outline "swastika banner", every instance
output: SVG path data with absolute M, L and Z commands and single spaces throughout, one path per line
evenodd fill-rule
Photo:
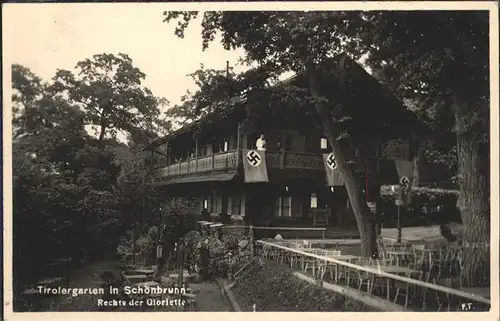
M 327 183 L 328 186 L 343 186 L 344 182 L 338 168 L 335 157 L 333 153 L 328 153 L 330 154 L 323 154 L 323 157 L 325 168 Z
M 243 159 L 245 183 L 250 183 L 267 182 L 269 181 L 268 177 L 267 168 L 265 157 L 265 151 L 243 149 Z
M 405 207 L 410 201 L 411 193 L 412 186 L 414 181 L 414 162 L 404 159 L 395 159 L 395 163 L 399 178 L 399 184 L 401 188 L 401 192 L 399 194 L 399 198 L 402 203 Z

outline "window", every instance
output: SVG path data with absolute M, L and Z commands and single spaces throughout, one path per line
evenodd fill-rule
M 218 213 L 222 212 L 222 196 L 217 196 L 216 198 L 215 196 L 214 203 L 213 212 Z
M 231 209 L 231 213 L 234 215 L 240 215 L 241 211 L 241 197 L 237 196 L 233 196 L 232 198 Z
M 321 139 L 320 143 L 321 147 L 322 150 L 326 150 L 328 147 L 328 142 L 326 138 L 321 138 Z
M 224 146 L 223 151 L 226 152 L 228 151 L 228 145 L 229 143 L 226 139 L 224 142 Z
M 281 217 L 291 217 L 291 196 L 281 196 L 276 199 L 275 210 L 275 215 Z
M 210 196 L 207 196 L 203 197 L 203 202 L 202 207 L 203 205 L 203 210 L 206 210 L 208 212 L 212 212 L 212 205 L 211 198 Z
M 311 208 L 317 208 L 318 206 L 318 198 L 316 194 L 314 193 L 312 194 L 311 195 Z

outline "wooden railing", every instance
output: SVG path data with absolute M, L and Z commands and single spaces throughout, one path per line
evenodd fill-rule
M 374 265 L 365 265 L 358 262 L 354 263 L 339 259 L 334 255 L 328 256 L 315 254 L 304 248 L 293 248 L 286 242 L 291 240 L 280 241 L 274 240 L 257 240 L 255 245 L 259 248 L 257 252 L 260 252 L 264 257 L 277 259 L 283 263 L 287 261 L 290 263 L 294 261 L 296 262 L 307 260 L 312 260 L 318 267 L 322 266 L 323 268 L 317 270 L 318 274 L 313 273 L 312 279 L 317 281 L 321 284 L 340 289 L 339 285 L 342 285 L 342 291 L 346 292 L 350 288 L 354 286 L 360 291 L 362 287 L 350 281 L 361 281 L 361 279 L 372 279 L 372 287 L 367 288 L 367 292 L 362 295 L 379 296 L 372 292 L 373 288 L 373 282 L 377 279 L 389 280 L 387 284 L 392 284 L 396 281 L 406 284 L 407 292 L 410 288 L 419 289 L 418 293 L 424 292 L 429 294 L 433 291 L 437 295 L 436 298 L 444 296 L 448 304 L 446 308 L 438 301 L 436 306 L 429 304 L 433 301 L 430 297 L 428 303 L 424 301 L 422 307 L 410 306 L 406 300 L 404 308 L 410 310 L 417 308 L 426 311 L 441 311 L 445 309 L 451 311 L 455 311 L 459 310 L 464 311 L 488 311 L 491 307 L 491 299 L 471 292 L 439 285 L 438 284 L 426 282 L 422 280 L 383 271 L 380 266 Z M 336 270 L 343 269 L 345 276 L 350 276 L 354 272 L 359 275 L 346 280 L 336 279 L 326 280 L 327 273 L 320 273 L 321 271 L 325 272 L 329 266 L 334 267 Z M 389 300 L 389 287 L 386 294 Z M 333 285 L 324 281 L 334 282 Z M 336 254 L 338 258 L 342 255 Z M 422 304 L 418 299 L 418 304 Z
M 266 160 L 268 168 L 292 169 L 311 170 L 324 170 L 324 166 L 322 156 L 321 154 L 305 153 L 283 151 L 281 152 L 266 152 Z
M 201 173 L 211 171 L 234 169 L 238 169 L 237 158 L 238 151 L 230 151 L 228 152 L 218 153 L 213 155 L 200 158 L 190 159 L 190 160 L 154 169 L 155 176 L 160 178 L 173 177 L 197 173 Z M 285 152 L 266 152 L 266 157 L 267 167 L 271 169 L 288 169 L 307 170 L 320 171 L 324 170 L 322 154 L 302 153 L 283 151 Z
M 237 169 L 237 151 L 229 151 L 231 152 L 226 152 L 214 154 L 213 155 L 195 159 L 191 159 L 187 161 L 155 169 L 155 176 L 160 178 L 180 176 L 196 173 L 201 173 L 209 171 L 225 170 L 230 169 Z

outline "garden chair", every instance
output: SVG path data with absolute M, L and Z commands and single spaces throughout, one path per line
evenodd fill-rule
M 316 273 L 315 275 L 317 268 L 319 268 L 319 261 L 317 258 L 311 257 L 305 257 L 303 265 L 305 273 L 306 272 L 310 269 L 312 269 L 312 272 L 315 277 Z M 325 252 L 324 250 L 320 249 L 312 249 L 306 252 L 317 255 L 324 256 Z
M 295 263 L 299 263 L 301 259 L 302 255 L 298 253 L 294 252 L 290 252 L 290 267 L 293 268 L 294 264 Z
M 394 298 L 394 303 L 398 303 L 398 298 L 404 297 L 404 306 L 407 307 L 410 300 L 410 298 L 413 303 L 413 299 L 417 297 L 419 292 L 418 290 L 419 286 L 414 284 L 409 284 L 411 283 L 395 280 L 394 285 L 396 292 Z M 422 271 L 415 271 L 410 274 L 409 277 L 418 281 L 422 281 L 424 274 Z
M 425 259 L 423 255 L 418 255 L 420 254 L 415 251 L 414 251 L 410 261 L 409 260 L 408 267 L 411 269 L 418 271 L 424 271 L 425 267 Z
M 375 274 L 373 274 L 372 285 L 372 293 L 383 294 L 387 292 L 388 282 L 387 278 L 386 277 L 382 277 Z M 379 267 L 392 265 L 393 261 L 390 259 L 386 258 L 378 259 L 374 259 L 372 258 L 368 260 L 369 266 L 375 269 Z
M 439 285 L 449 288 L 456 289 L 460 288 L 460 279 L 456 277 L 445 276 L 445 277 L 438 276 L 437 278 L 433 280 L 433 283 Z M 451 311 L 452 295 L 448 293 L 440 291 L 435 291 L 435 298 L 438 305 L 438 311 L 440 311 L 445 304 L 447 307 L 447 311 Z
M 334 273 L 333 268 L 334 268 L 336 264 L 331 262 L 325 261 L 320 261 L 322 260 L 318 261 L 318 267 L 321 277 L 323 277 L 326 273 L 328 271 L 330 272 L 330 276 L 333 281 L 334 277 Z M 322 255 L 329 257 L 335 258 L 335 256 L 339 256 L 341 255 L 341 251 L 337 250 L 324 250 L 323 254 Z
M 366 293 L 371 294 L 373 281 L 374 281 L 374 274 L 372 273 L 357 269 L 355 273 L 356 273 L 356 277 L 357 281 L 358 291 L 361 291 L 363 287 L 366 287 Z M 373 262 L 371 258 L 360 258 L 360 259 L 357 264 L 361 266 L 367 267 L 371 267 L 372 263 Z

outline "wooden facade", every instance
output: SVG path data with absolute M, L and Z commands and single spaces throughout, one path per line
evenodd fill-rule
M 280 105 L 272 115 L 259 115 L 256 126 L 244 131 L 242 127 L 249 116 L 248 107 L 252 102 L 250 98 L 244 101 L 240 100 L 222 111 L 183 128 L 151 144 L 153 159 L 153 171 L 158 180 L 159 188 L 165 189 L 166 195 L 181 195 L 197 197 L 200 211 L 204 209 L 213 213 L 243 216 L 251 224 L 267 224 L 275 218 L 293 218 L 304 224 L 314 225 L 315 212 L 327 213 L 327 226 L 355 225 L 344 186 L 331 187 L 327 185 L 325 167 L 322 154 L 332 152 L 316 115 L 300 109 L 287 109 Z M 398 180 L 393 161 L 383 158 L 383 147 L 392 139 L 396 138 L 411 142 L 416 135 L 412 125 L 402 126 L 397 122 L 393 125 L 380 124 L 380 131 L 360 136 L 353 140 L 351 146 L 353 156 L 350 162 L 354 170 L 358 172 L 368 201 L 378 198 L 380 184 L 397 184 Z M 255 149 L 256 140 L 261 134 L 265 134 L 267 145 L 265 154 L 269 183 L 245 183 L 242 162 L 242 149 Z M 389 116 L 399 117 L 399 122 L 404 122 L 408 115 L 404 108 L 394 97 L 383 94 L 378 99 L 367 102 L 350 98 L 352 103 L 360 104 L 367 103 L 390 107 Z M 365 73 L 362 68 L 354 66 L 354 73 Z M 375 89 L 365 86 L 372 91 L 380 90 L 381 86 L 376 81 Z M 361 113 L 350 116 L 357 119 L 365 118 Z M 362 75 L 369 82 L 374 80 L 368 74 Z M 364 110 L 361 105 L 352 110 Z M 361 126 L 365 120 L 353 123 Z M 393 107 L 399 104 L 400 113 Z M 361 86 L 351 81 L 351 86 Z M 332 87 L 337 83 L 332 79 Z

